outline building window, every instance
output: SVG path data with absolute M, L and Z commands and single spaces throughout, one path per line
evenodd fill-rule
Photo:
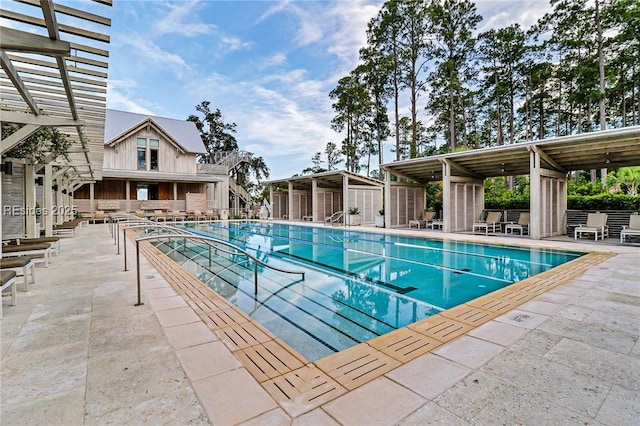
M 138 148 L 137 151 L 137 155 L 138 169 L 146 170 L 147 168 L 146 153 L 146 148 Z
M 149 139 L 149 141 L 145 138 L 137 138 L 137 168 L 140 170 L 159 170 L 158 164 L 159 162 L 159 139 Z
M 150 158 L 150 170 L 158 170 L 158 158 L 159 144 L 159 140 L 155 139 L 151 139 L 149 140 Z

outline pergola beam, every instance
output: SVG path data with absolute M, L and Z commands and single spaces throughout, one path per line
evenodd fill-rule
M 451 160 L 451 159 L 444 158 L 440 160 L 443 164 L 447 164 L 452 170 L 456 170 L 474 178 L 482 179 L 482 177 L 478 176 L 476 173 L 465 167 Z
M 529 148 L 534 152 L 538 153 L 541 159 L 558 171 L 565 172 L 567 171 L 539 147 L 535 145 L 531 145 L 533 146 L 527 147 Z
M 15 146 L 23 141 L 37 131 L 41 126 L 33 124 L 27 124 L 19 129 L 14 133 L 5 138 L 0 141 L 0 154 L 3 154 L 8 151 Z
M 22 98 L 34 115 L 38 115 L 40 112 L 38 107 L 35 101 L 24 84 L 18 73 L 5 52 L 3 50 L 0 54 L 0 64 L 15 88 L 18 91 Z
M 5 51 L 32 53 L 55 56 L 55 55 L 66 56 L 70 56 L 70 43 L 65 41 L 57 40 L 53 40 L 50 38 L 6 27 L 0 27 L 0 31 L 3 35 L 0 39 L 0 50 Z
M 35 125 L 51 127 L 71 127 L 82 126 L 86 123 L 82 121 L 62 118 L 62 117 L 45 116 L 41 115 L 35 116 L 30 114 L 13 111 L 0 110 L 0 121 L 7 123 L 32 124 Z

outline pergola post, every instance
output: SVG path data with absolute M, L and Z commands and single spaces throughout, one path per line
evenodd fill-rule
M 95 184 L 96 183 L 92 182 L 89 185 L 89 201 L 90 203 L 89 210 L 91 214 L 94 214 L 96 209 L 95 208 Z
M 35 176 L 35 165 L 27 163 L 24 167 L 25 209 L 25 220 L 27 237 L 32 238 L 38 237 L 36 230 L 36 199 Z
M 44 229 L 46 237 L 51 237 L 53 234 L 53 205 L 52 182 L 53 182 L 52 175 L 52 165 L 47 163 L 44 167 L 43 193 L 43 197 L 44 211 L 47 213 L 43 215 L 44 221 Z
M 130 192 L 131 190 L 131 182 L 127 178 L 125 188 L 125 193 L 126 205 L 125 207 L 127 212 L 131 212 L 130 200 L 131 200 Z

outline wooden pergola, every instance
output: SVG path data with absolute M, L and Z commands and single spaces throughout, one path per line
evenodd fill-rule
M 448 232 L 469 231 L 484 206 L 484 178 L 500 176 L 529 175 L 531 179 L 530 208 L 531 212 L 530 235 L 533 240 L 565 233 L 562 223 L 566 209 L 566 174 L 571 171 L 632 166 L 640 165 L 640 126 L 635 126 L 548 139 L 419 158 L 384 164 L 383 168 L 387 171 L 387 188 L 389 184 L 389 173 L 423 184 L 432 181 L 443 181 L 443 231 Z M 388 196 L 385 203 L 391 202 Z M 388 212 L 391 206 L 385 206 Z
M 18 131 L 1 139 L 0 146 L 3 155 L 43 127 L 56 127 L 73 141 L 67 159 L 54 159 L 51 154 L 40 164 L 25 163 L 25 182 L 33 182 L 36 173 L 44 169 L 44 207 L 50 210 L 54 204 L 51 186 L 58 185 L 55 206 L 71 205 L 70 194 L 81 185 L 102 179 L 102 169 L 108 64 L 110 36 L 105 33 L 112 21 L 104 15 L 110 10 L 111 0 L 96 0 L 80 3 L 84 10 L 69 7 L 50 0 L 22 0 L 13 2 L 3 2 L 0 11 L 1 24 L 0 32 L 0 120 L 4 123 L 13 123 L 19 127 Z M 25 184 L 25 196 L 27 211 L 36 203 L 34 185 Z M 27 234 L 34 234 L 35 217 L 27 217 Z M 51 232 L 51 216 L 45 216 L 45 231 Z M 57 222 L 65 219 L 59 215 Z

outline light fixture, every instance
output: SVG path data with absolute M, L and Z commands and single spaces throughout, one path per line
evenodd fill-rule
M 35 184 L 38 185 L 42 186 L 43 184 L 43 176 L 39 176 L 35 178 Z
M 58 189 L 58 185 L 56 184 L 55 183 L 52 187 L 52 191 L 56 191 L 57 193 Z
M 436 172 L 432 171 L 431 178 L 434 179 L 436 178 L 435 173 Z
M 501 169 L 500 169 L 503 174 L 505 171 L 505 164 L 503 163 L 501 163 Z
M 7 175 L 12 175 L 13 173 L 13 163 L 10 161 L 5 161 L 4 163 L 0 164 L 0 171 Z
M 610 164 L 611 162 L 611 160 L 609 156 L 609 152 L 606 152 L 605 164 Z

